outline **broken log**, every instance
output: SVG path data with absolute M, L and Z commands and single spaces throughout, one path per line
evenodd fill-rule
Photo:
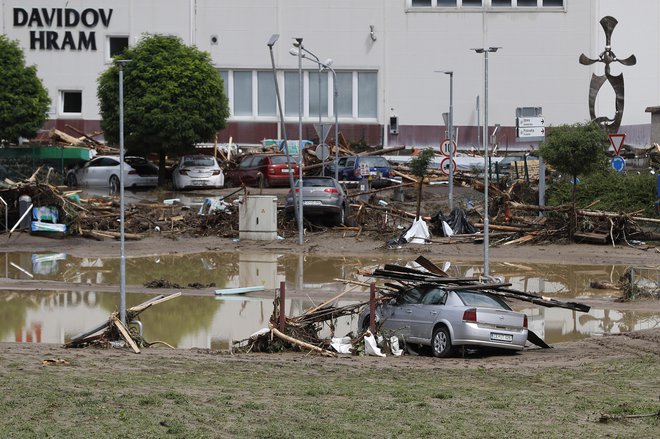
M 302 341 L 296 339 L 285 334 L 281 332 L 277 329 L 271 324 L 268 325 L 272 333 L 279 338 L 287 342 L 300 347 L 304 349 L 310 350 L 321 354 L 322 355 L 336 358 L 338 356 L 334 353 L 326 350 Z

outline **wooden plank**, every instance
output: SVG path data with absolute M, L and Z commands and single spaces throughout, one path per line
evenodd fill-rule
M 141 352 L 139 348 L 135 342 L 132 338 L 129 332 L 120 319 L 119 319 L 115 313 L 112 318 L 115 325 L 124 339 L 129 345 L 136 354 Z
M 437 275 L 444 277 L 448 277 L 448 274 L 424 256 L 420 255 L 415 260 L 417 263 L 427 270 Z

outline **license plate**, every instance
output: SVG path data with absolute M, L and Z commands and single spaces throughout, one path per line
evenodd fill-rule
M 303 205 L 322 205 L 322 202 L 318 200 L 304 200 L 303 203 Z
M 292 171 L 292 170 L 288 168 L 285 168 L 281 169 L 281 172 L 284 173 L 291 173 Z
M 513 338 L 513 336 L 508 334 L 495 333 L 491 333 L 490 335 L 490 339 L 494 341 L 501 341 L 512 342 Z

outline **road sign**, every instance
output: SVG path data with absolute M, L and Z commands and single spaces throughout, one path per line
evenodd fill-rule
M 609 134 L 609 139 L 612 146 L 616 155 L 618 156 L 625 139 L 625 134 Z
M 535 127 L 518 127 L 517 132 L 517 138 L 530 138 L 545 137 L 545 128 L 541 126 L 537 126 Z
M 621 156 L 617 155 L 612 158 L 610 165 L 614 170 L 620 173 L 624 171 L 625 169 L 625 161 Z
M 542 117 L 519 117 L 517 121 L 517 124 L 519 128 L 528 127 L 543 127 L 544 125 L 544 118 Z
M 445 139 L 441 144 L 440 148 L 440 152 L 444 155 L 448 157 L 451 155 L 455 155 L 457 146 L 456 141 L 452 141 L 453 148 L 450 151 L 450 143 L 449 139 Z
M 313 125 L 317 134 L 318 135 L 320 140 L 319 141 L 320 144 L 324 143 L 333 124 L 329 123 L 314 123 Z
M 320 144 L 322 145 L 318 145 L 315 151 L 315 155 L 319 160 L 324 161 L 329 157 L 330 151 L 329 146 L 325 144 Z
M 449 175 L 450 173 L 450 159 L 451 158 L 447 157 L 442 160 L 440 164 L 440 168 L 441 172 L 445 175 Z M 456 168 L 456 164 L 455 159 L 454 161 L 452 161 L 453 165 L 453 169 L 455 173 Z

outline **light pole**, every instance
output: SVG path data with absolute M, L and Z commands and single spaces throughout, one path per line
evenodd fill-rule
M 484 54 L 484 122 L 483 131 L 484 165 L 484 275 L 489 277 L 489 215 L 488 211 L 489 201 L 488 197 L 489 173 L 488 129 L 488 54 L 496 52 L 501 47 L 490 47 L 488 48 L 478 48 L 472 49 L 478 54 Z
M 119 182 L 120 204 L 120 319 L 123 324 L 126 324 L 126 280 L 125 257 L 125 226 L 124 203 L 124 115 L 123 70 L 124 64 L 130 62 L 130 60 L 117 60 L 119 72 L 119 118 L 120 166 L 119 172 L 120 176 Z
M 275 63 L 273 51 L 273 47 L 279 38 L 279 34 L 273 34 L 270 38 L 267 44 L 270 54 L 273 76 L 275 84 L 276 95 L 281 126 L 281 130 L 284 142 L 284 148 L 286 155 L 289 172 L 289 181 L 294 201 L 294 206 L 297 206 L 300 201 L 299 199 L 303 195 L 295 193 L 294 181 L 289 150 L 285 124 L 284 119 L 284 114 L 282 110 L 281 98 L 277 79 Z M 302 224 L 298 223 L 299 230 L 302 226 Z
M 449 115 L 448 119 L 449 141 L 449 158 L 450 162 L 449 171 L 449 195 L 448 199 L 450 211 L 453 210 L 454 168 L 453 123 L 453 71 L 446 71 L 444 70 L 435 72 L 448 74 L 450 78 L 450 94 Z
M 339 141 L 338 136 L 339 132 L 338 125 L 338 92 L 336 71 L 331 67 L 333 60 L 329 57 L 325 62 L 321 62 L 318 57 L 305 48 L 303 47 L 301 57 L 316 63 L 319 67 L 319 74 L 324 70 L 329 70 L 333 76 L 333 93 L 334 97 L 333 108 L 335 123 L 335 141 L 336 145 L 335 150 L 335 179 L 338 180 L 338 167 L 339 145 Z M 290 54 L 298 57 L 301 51 L 294 47 L 290 50 Z M 323 129 L 320 116 L 320 96 L 319 98 L 319 123 L 321 126 L 321 134 L 323 137 Z M 305 53 L 309 54 L 313 59 L 308 58 Z M 325 164 L 323 160 L 323 165 Z
M 303 139 L 302 132 L 303 98 L 303 85 L 302 62 L 302 53 L 303 47 L 302 43 L 303 39 L 302 37 L 297 37 L 294 46 L 299 48 L 298 53 L 298 63 L 299 85 L 299 143 L 298 147 L 299 167 L 299 186 L 300 194 L 298 206 L 298 211 L 299 245 L 303 245 L 304 241 L 303 234 L 303 203 L 302 196 L 303 174 L 303 166 L 302 145 Z

